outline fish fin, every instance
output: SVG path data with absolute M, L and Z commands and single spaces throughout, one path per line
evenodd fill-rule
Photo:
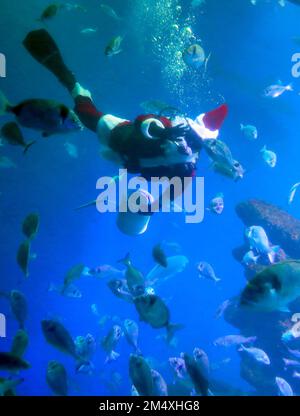
M 118 260 L 118 263 L 121 263 L 125 265 L 126 266 L 130 266 L 131 262 L 130 257 L 130 253 L 127 253 L 125 257 L 125 258 Z
M 166 339 L 168 344 L 171 342 L 176 332 L 184 328 L 184 325 L 180 324 L 168 324 L 167 329 L 167 335 Z
M 94 201 L 91 201 L 85 204 L 75 208 L 76 211 L 83 209 L 83 208 L 87 208 L 92 206 L 96 206 L 96 200 L 92 200 Z
M 262 149 L 261 148 L 260 152 L 265 152 L 267 149 L 266 145 L 264 145 Z
M 26 144 L 25 148 L 24 149 L 23 154 L 25 155 L 31 146 L 37 142 L 34 140 Z
M 0 90 L 0 116 L 3 115 L 11 110 L 11 106 L 8 101 L 5 95 Z
M 293 84 L 292 83 L 288 85 L 287 84 L 286 90 L 289 91 L 294 91 Z

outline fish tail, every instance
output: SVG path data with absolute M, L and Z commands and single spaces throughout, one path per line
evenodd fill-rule
M 5 114 L 6 113 L 10 111 L 11 107 L 11 106 L 5 95 L 4 95 L 2 91 L 0 91 L 0 116 Z
M 290 91 L 294 91 L 293 84 L 292 83 L 288 85 L 287 84 L 286 90 Z
M 32 141 L 27 144 L 26 145 L 24 148 L 23 154 L 25 155 L 30 147 L 37 142 L 34 140 Z
M 265 144 L 261 150 L 261 152 L 263 152 L 267 150 L 267 148 Z
M 127 253 L 125 257 L 125 258 L 119 260 L 118 263 L 121 263 L 125 265 L 126 266 L 130 266 L 131 262 L 130 257 L 130 253 Z
M 113 361 L 116 361 L 119 356 L 120 356 L 120 354 L 114 351 L 110 351 L 112 352 L 106 357 L 105 364 L 109 363 Z
M 169 344 L 172 340 L 174 337 L 176 332 L 184 328 L 184 326 L 180 324 L 168 324 L 167 329 L 167 343 Z

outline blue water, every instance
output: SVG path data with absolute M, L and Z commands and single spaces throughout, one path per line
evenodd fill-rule
M 129 251 L 135 265 L 145 274 L 155 265 L 151 254 L 153 245 L 164 240 L 178 243 L 190 262 L 187 269 L 159 287 L 158 294 L 168 302 L 173 322 L 183 323 L 186 327 L 177 334 L 179 344 L 173 350 L 156 336 L 165 333 L 139 322 L 141 351 L 171 385 L 173 378 L 166 359 L 199 346 L 207 352 L 213 364 L 228 358 L 232 360 L 215 371 L 212 376 L 246 392 L 253 390 L 239 375 L 239 356 L 234 349 L 215 348 L 211 343 L 218 337 L 239 332 L 224 321 L 213 318 L 216 309 L 224 300 L 236 295 L 245 285 L 243 269 L 233 258 L 232 250 L 243 242 L 244 227 L 235 212 L 236 203 L 251 198 L 263 199 L 286 208 L 288 192 L 292 184 L 299 181 L 299 110 L 298 81 L 291 76 L 291 56 L 300 49 L 291 39 L 299 35 L 300 7 L 287 3 L 283 9 L 274 2 L 260 1 L 255 7 L 247 0 L 206 0 L 206 5 L 191 10 L 189 0 L 118 0 L 107 1 L 124 19 L 118 23 L 100 11 L 98 0 L 79 0 L 88 12 L 71 11 L 61 13 L 45 25 L 58 44 L 69 67 L 73 69 L 80 83 L 92 91 L 94 101 L 101 110 L 127 118 L 133 118 L 142 112 L 139 103 L 151 99 L 159 99 L 181 108 L 193 117 L 226 101 L 231 109 L 220 134 L 247 170 L 245 178 L 236 183 L 213 172 L 206 156 L 202 155 L 199 161 L 197 175 L 205 177 L 205 206 L 219 191 L 225 194 L 225 211 L 220 217 L 206 213 L 202 224 L 186 225 L 183 214 L 158 214 L 153 216 L 148 231 L 140 237 L 128 237 L 117 231 L 115 214 L 100 215 L 93 207 L 77 213 L 73 208 L 97 197 L 96 182 L 100 176 L 119 174 L 116 166 L 100 158 L 96 136 L 87 130 L 77 134 L 42 139 L 36 131 L 24 130 L 27 139 L 38 138 L 38 142 L 24 158 L 20 149 L 6 145 L 0 152 L 11 158 L 18 167 L 0 171 L 0 221 L 1 226 L 0 255 L 1 291 L 20 290 L 28 297 L 29 316 L 26 326 L 30 339 L 30 345 L 25 357 L 32 365 L 23 375 L 25 380 L 17 389 L 18 395 L 51 395 L 45 376 L 48 361 L 55 359 L 64 364 L 69 374 L 70 394 L 81 395 L 130 394 L 131 384 L 128 373 L 128 360 L 131 349 L 124 337 L 116 349 L 122 356 L 114 363 L 104 366 L 105 354 L 99 345 L 94 359 L 95 371 L 92 376 L 74 374 L 74 360 L 46 343 L 40 327 L 41 319 L 58 318 L 74 336 L 92 333 L 99 342 L 112 326 L 111 321 L 101 330 L 89 306 L 96 303 L 101 314 L 139 320 L 134 307 L 114 297 L 107 287 L 105 281 L 83 278 L 76 284 L 83 294 L 83 299 L 68 299 L 47 291 L 51 281 L 61 283 L 66 271 L 75 264 L 82 263 L 91 267 L 108 263 L 119 268 L 117 261 Z M 28 31 L 41 27 L 36 19 L 48 4 L 47 0 L 1 0 L 0 51 L 7 57 L 7 78 L 0 80 L 0 86 L 13 104 L 28 98 L 51 98 L 73 107 L 72 99 L 56 79 L 30 57 L 21 44 Z M 190 14 L 192 31 L 207 51 L 212 53 L 205 80 L 189 71 L 174 83 L 175 69 L 165 49 L 159 52 L 150 32 L 160 33 L 164 18 L 167 23 L 183 25 Z M 39 212 L 41 220 L 40 229 L 31 249 L 38 257 L 30 263 L 30 277 L 26 280 L 15 261 L 17 249 L 22 240 L 21 223 L 29 212 Z M 268 100 L 262 97 L 262 89 L 280 79 L 285 85 L 294 82 L 295 92 L 287 92 L 277 100 Z M 6 300 L 0 298 L 0 311 L 7 315 L 7 339 L 0 339 L 1 350 L 8 351 L 17 327 Z M 210 281 L 198 279 L 195 264 L 202 260 L 211 263 L 222 280 L 218 287 Z M 103 52 L 108 40 L 119 34 L 124 36 L 123 52 L 108 61 Z M 259 151 L 265 144 L 278 154 L 278 164 L 274 170 L 264 164 Z M 240 132 L 240 123 L 256 124 L 259 132 L 259 141 L 250 143 Z M 142 9 L 152 3 L 171 5 L 160 19 L 159 8 L 146 16 Z M 71 159 L 63 146 L 67 140 L 78 148 L 79 158 Z M 113 372 L 121 374 L 121 382 L 113 391 L 106 386 Z M 81 28 L 99 27 L 97 34 L 86 36 L 80 34 Z M 295 217 L 299 217 L 299 200 L 288 209 Z M 182 8 L 180 13 L 173 12 L 179 4 Z M 1 123 L 12 119 L 4 116 Z M 166 34 L 164 47 L 169 41 Z

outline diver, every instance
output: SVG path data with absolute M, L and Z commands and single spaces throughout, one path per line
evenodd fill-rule
M 75 111 L 83 124 L 89 129 L 97 134 L 103 150 L 102 155 L 109 160 L 114 161 L 121 167 L 127 169 L 129 173 L 139 174 L 148 181 L 153 177 L 182 178 L 195 176 L 196 164 L 199 153 L 203 146 L 203 141 L 218 138 L 219 130 L 225 119 L 228 110 L 225 104 L 214 110 L 205 114 L 201 114 L 195 121 L 185 118 L 177 117 L 173 120 L 166 117 L 149 114 L 138 116 L 133 122 L 110 114 L 105 114 L 97 109 L 92 99 L 91 93 L 80 85 L 73 74 L 66 65 L 56 43 L 46 30 L 41 29 L 30 32 L 23 41 L 24 45 L 33 58 L 49 70 L 70 93 L 75 101 Z M 127 234 L 141 234 L 146 230 L 150 217 L 143 219 L 127 215 L 124 220 L 119 218 L 118 225 L 121 230 Z M 153 202 L 149 197 L 149 203 Z

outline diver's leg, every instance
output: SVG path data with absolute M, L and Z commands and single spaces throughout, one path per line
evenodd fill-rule
M 99 112 L 93 103 L 90 92 L 87 90 L 81 87 L 73 73 L 65 64 L 62 56 L 57 45 L 49 33 L 45 29 L 31 31 L 26 37 L 23 43 L 26 48 L 33 58 L 47 68 L 72 95 L 75 101 L 75 109 L 80 119 L 85 126 L 95 132 L 99 120 L 103 114 Z

